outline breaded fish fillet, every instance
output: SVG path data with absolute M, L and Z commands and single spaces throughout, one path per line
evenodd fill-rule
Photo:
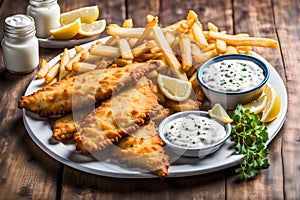
M 85 117 L 87 116 L 86 112 L 78 111 L 77 112 L 65 115 L 56 119 L 53 128 L 53 138 L 60 142 L 62 142 L 69 139 L 72 139 L 77 130 L 77 127 L 83 122 Z M 162 105 L 156 104 L 158 105 L 153 106 L 151 110 L 152 113 L 156 113 L 158 114 L 151 119 L 155 122 L 159 122 L 163 120 L 164 118 L 168 116 L 169 112 L 169 110 L 168 109 L 164 109 Z M 74 119 L 75 117 L 76 121 L 75 123 Z
M 72 108 L 79 108 L 110 96 L 115 92 L 119 92 L 123 88 L 139 80 L 144 74 L 157 68 L 161 63 L 157 61 L 150 61 L 146 63 L 140 63 L 130 64 L 120 68 L 111 68 L 91 71 L 80 75 L 68 78 L 47 86 L 28 96 L 22 96 L 21 100 L 18 103 L 18 107 L 27 109 L 38 114 L 43 117 L 47 117 L 53 115 L 57 115 L 64 114 L 72 110 Z
M 102 150 L 108 145 L 114 142 L 116 142 L 126 134 L 134 131 L 139 128 L 139 127 L 148 123 L 151 117 L 156 115 L 151 108 L 158 105 L 157 97 L 153 92 L 153 86 L 150 81 L 144 76 L 136 85 L 128 88 L 120 93 L 101 103 L 102 104 L 90 114 L 87 117 L 80 127 L 78 132 L 75 133 L 74 138 L 76 142 L 77 149 L 79 149 L 84 153 L 90 153 Z
M 142 127 L 137 130 L 129 135 L 124 136 L 112 149 L 112 156 L 117 159 L 119 163 L 125 164 L 129 167 L 139 168 L 153 173 L 157 175 L 162 179 L 168 175 L 168 170 L 169 166 L 168 157 L 165 153 L 162 147 L 163 143 L 159 136 L 157 132 L 157 128 L 154 122 L 150 121 L 148 125 Z

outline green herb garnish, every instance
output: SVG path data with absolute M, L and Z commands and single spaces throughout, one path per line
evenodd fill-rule
M 234 170 L 238 174 L 238 178 L 243 181 L 254 177 L 259 174 L 259 169 L 264 168 L 269 168 L 269 163 L 267 158 L 266 158 L 269 153 L 268 149 L 266 148 L 265 143 L 268 139 L 268 134 L 266 126 L 262 124 L 258 115 L 252 113 L 248 110 L 244 110 L 241 104 L 239 104 L 232 113 L 231 116 L 233 120 L 233 125 L 231 133 L 231 139 L 235 144 L 235 148 L 237 152 L 244 155 L 244 157 L 239 167 Z

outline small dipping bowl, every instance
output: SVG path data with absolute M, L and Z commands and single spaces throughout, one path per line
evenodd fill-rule
M 264 87 L 268 80 L 270 75 L 270 71 L 265 62 L 260 59 L 256 57 L 244 54 L 229 54 L 215 57 L 210 59 L 200 66 L 197 72 L 197 79 L 202 88 L 205 95 L 211 102 L 212 105 L 219 103 L 227 110 L 233 110 L 238 103 L 245 104 L 257 98 L 262 94 Z M 212 88 L 205 83 L 202 78 L 204 69 L 209 67 L 214 64 L 225 60 L 243 60 L 252 62 L 259 66 L 263 71 L 264 75 L 264 79 L 257 85 L 246 90 L 234 92 L 230 91 L 224 91 Z
M 167 148 L 176 154 L 180 156 L 190 157 L 194 157 L 203 158 L 208 155 L 213 153 L 219 149 L 225 142 L 229 137 L 231 132 L 231 125 L 222 123 L 223 122 L 215 121 L 218 123 L 224 128 L 225 132 L 226 133 L 224 137 L 217 142 L 205 147 L 185 147 L 174 144 L 167 139 L 166 136 L 166 132 L 167 126 L 170 122 L 179 118 L 182 118 L 187 116 L 191 114 L 198 116 L 202 116 L 204 117 L 211 118 L 208 116 L 208 112 L 202 111 L 183 111 L 171 115 L 164 119 L 160 124 L 158 128 L 159 135 L 162 140 L 164 143 L 166 148 Z

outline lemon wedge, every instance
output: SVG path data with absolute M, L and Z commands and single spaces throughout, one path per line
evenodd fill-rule
M 91 23 L 97 19 L 99 15 L 99 9 L 97 5 L 96 6 L 84 7 L 67 12 L 61 14 L 60 17 L 60 22 L 62 26 L 65 25 L 69 24 L 73 22 L 77 19 L 80 18 L 82 23 Z
M 249 109 L 251 113 L 252 112 L 256 114 L 261 113 L 264 109 L 267 103 L 267 96 L 264 94 L 261 95 L 261 96 L 256 99 L 252 101 L 247 104 L 243 105 L 244 109 Z
M 172 100 L 177 101 L 183 101 L 189 98 L 190 94 L 191 94 L 192 88 L 191 82 L 174 78 L 160 74 L 158 74 L 157 78 L 157 82 L 161 91 L 162 91 L 165 96 Z
M 280 111 L 281 105 L 281 101 L 277 91 L 276 90 L 271 84 L 267 83 L 265 87 L 264 92 L 267 97 L 267 100 L 266 105 L 262 113 L 261 121 L 265 123 L 273 121 L 278 115 Z
M 81 26 L 81 22 L 80 19 L 78 19 L 73 22 L 64 26 L 63 26 L 59 28 L 50 30 L 51 35 L 56 39 L 63 40 L 67 40 L 72 38 L 77 35 L 79 31 Z
M 105 19 L 101 19 L 103 20 L 94 21 L 91 23 L 81 23 L 81 27 L 79 31 L 79 34 L 85 36 L 90 36 L 102 33 L 105 29 L 106 25 L 106 21 Z
M 212 109 L 208 110 L 208 114 L 210 117 L 218 120 L 225 123 L 230 123 L 234 121 L 229 117 L 229 116 L 223 107 L 218 103 L 216 103 L 213 107 Z

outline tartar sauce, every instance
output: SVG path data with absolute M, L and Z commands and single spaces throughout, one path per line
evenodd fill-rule
M 222 125 L 215 121 L 207 117 L 194 115 L 195 114 L 191 114 L 184 117 L 173 120 L 168 123 L 165 130 L 165 137 L 169 142 L 178 146 L 193 148 L 206 147 L 210 146 L 215 143 L 219 142 L 223 138 L 224 138 L 226 134 L 225 129 Z
M 204 69 L 203 68 L 202 79 L 205 84 L 211 88 L 221 91 L 231 92 L 244 91 L 253 88 L 258 85 L 262 82 L 265 76 L 263 71 L 258 65 L 253 62 L 244 60 L 225 60 L 216 63 Z

